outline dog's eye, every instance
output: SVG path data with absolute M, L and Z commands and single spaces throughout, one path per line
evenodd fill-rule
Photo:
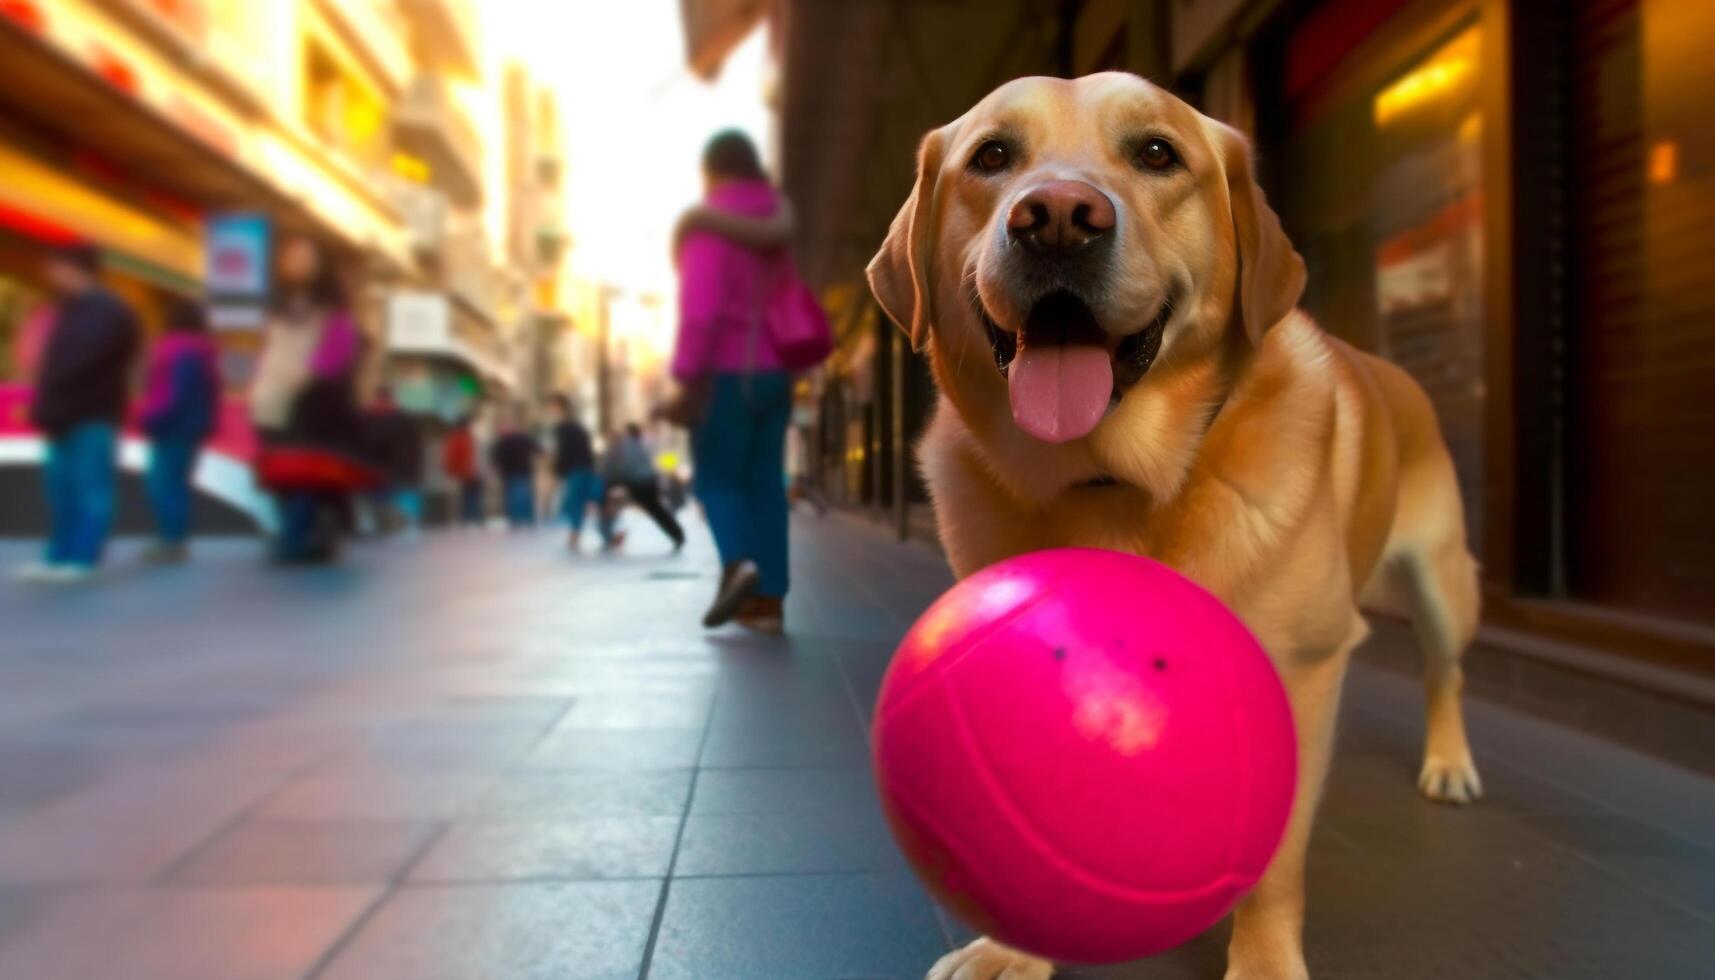
M 1166 170 L 1180 161 L 1178 155 L 1170 143 L 1159 137 L 1150 137 L 1142 142 L 1138 147 L 1136 158 L 1139 164 L 1151 170 Z
M 979 170 L 991 172 L 1004 169 L 1010 161 L 1010 151 L 1006 145 L 998 140 L 987 140 L 977 148 L 970 165 Z

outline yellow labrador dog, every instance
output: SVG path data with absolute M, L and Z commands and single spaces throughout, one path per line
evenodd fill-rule
M 880 305 L 930 355 L 942 400 L 918 450 L 945 548 L 959 576 L 1009 556 L 1055 546 L 1094 546 L 1147 555 L 1173 566 L 1223 599 L 1253 630 L 1275 661 L 1294 708 L 1301 765 L 1295 806 L 1283 844 L 1263 879 L 1237 909 L 1229 952 L 1228 980 L 1307 978 L 1302 942 L 1305 849 L 1329 759 L 1342 682 L 1351 652 L 1368 632 L 1359 603 L 1397 599 L 1410 609 L 1425 653 L 1429 727 L 1419 786 L 1430 799 L 1465 804 L 1481 794 L 1462 719 L 1460 657 L 1474 630 L 1480 600 L 1453 468 L 1428 399 L 1404 371 L 1331 337 L 1295 308 L 1305 284 L 1305 269 L 1253 177 L 1250 149 L 1242 135 L 1134 75 L 1107 72 L 1075 80 L 1027 78 L 1008 83 L 922 142 L 917 183 L 867 272 Z M 929 972 L 932 980 L 1043 980 L 1053 966 L 984 938 L 946 957 Z

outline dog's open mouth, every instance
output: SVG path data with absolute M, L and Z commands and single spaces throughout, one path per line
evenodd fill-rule
M 1025 431 L 1047 442 L 1065 442 L 1088 435 L 1123 391 L 1142 378 L 1158 355 L 1164 329 L 1172 311 L 1167 302 L 1145 328 L 1116 341 L 1103 329 L 1086 303 L 1070 291 L 1057 291 L 1034 303 L 1021 327 L 1017 332 L 1005 330 L 980 309 L 999 370 L 1007 377 L 1014 421 Z

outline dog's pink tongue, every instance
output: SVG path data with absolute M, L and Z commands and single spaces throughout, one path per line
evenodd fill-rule
M 1091 344 L 1065 344 L 1022 347 L 1008 370 L 1010 403 L 1014 420 L 1025 431 L 1042 440 L 1060 444 L 1086 435 L 1099 423 L 1109 403 L 1113 381 L 1110 353 L 1103 347 Z

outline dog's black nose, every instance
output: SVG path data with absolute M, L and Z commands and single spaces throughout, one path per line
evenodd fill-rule
M 1011 239 L 1029 249 L 1043 253 L 1068 253 L 1100 239 L 1113 229 L 1117 218 L 1111 200 L 1095 187 L 1083 181 L 1055 180 L 1031 188 L 1015 202 L 1008 214 L 1007 227 Z

